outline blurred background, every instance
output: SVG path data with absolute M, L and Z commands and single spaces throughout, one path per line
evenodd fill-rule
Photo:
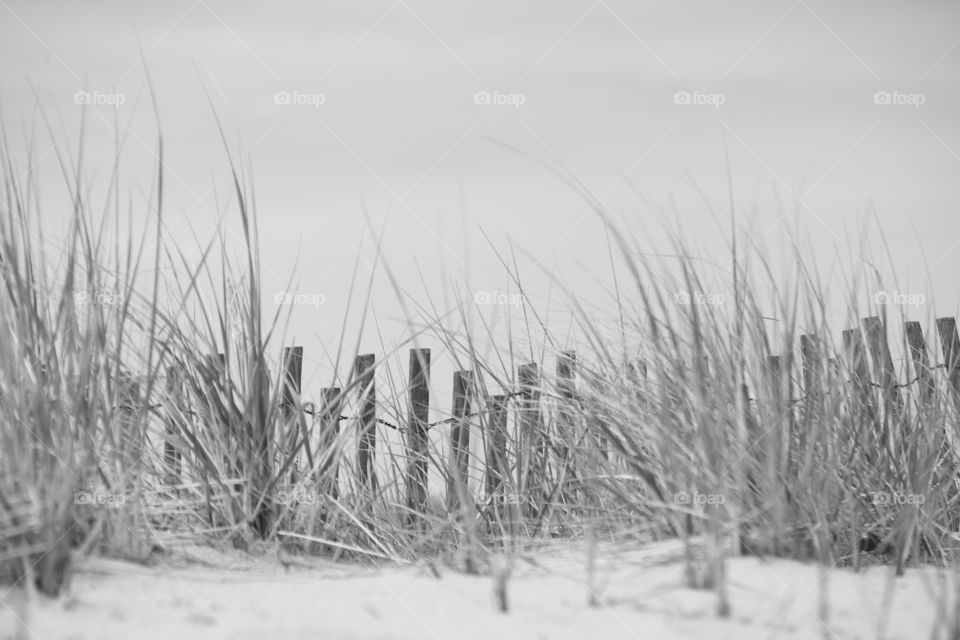
M 795 252 L 807 260 L 834 296 L 837 327 L 846 322 L 846 289 L 853 274 L 872 260 L 889 293 L 911 297 L 907 314 L 916 319 L 956 314 L 960 297 L 960 172 L 960 5 L 948 2 L 638 2 L 623 0 L 472 2 L 425 0 L 254 3 L 217 0 L 90 2 L 0 0 L 0 107 L 6 144 L 21 176 L 32 172 L 46 188 L 32 197 L 53 256 L 72 208 L 63 169 L 83 158 L 84 190 L 106 221 L 111 242 L 150 229 L 162 133 L 166 233 L 188 257 L 222 231 L 228 254 L 239 258 L 244 246 L 230 178 L 230 158 L 248 174 L 259 220 L 265 312 L 290 314 L 283 341 L 305 346 L 304 385 L 328 384 L 338 343 L 381 354 L 408 338 L 421 310 L 466 326 L 483 317 L 497 332 L 521 312 L 503 262 L 520 274 L 526 293 L 561 337 L 571 322 L 562 302 L 564 286 L 585 305 L 615 316 L 612 273 L 617 269 L 623 295 L 633 294 L 620 259 L 610 257 L 611 237 L 592 205 L 601 204 L 614 225 L 635 237 L 636 249 L 666 273 L 676 272 L 676 250 L 665 229 L 680 229 L 692 253 L 729 285 L 732 198 L 744 248 L 764 249 L 780 285 L 788 288 Z M 369 285 L 372 316 L 360 335 L 359 315 Z M 111 176 L 118 156 L 119 198 L 111 195 Z M 871 281 L 860 303 L 867 307 L 878 289 Z M 159 124 L 153 112 L 146 73 L 153 81 Z M 348 305 L 352 280 L 360 290 Z

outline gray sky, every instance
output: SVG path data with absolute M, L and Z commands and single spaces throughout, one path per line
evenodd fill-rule
M 960 89 L 960 4 L 944 2 L 629 2 L 620 0 L 474 3 L 428 0 L 329 3 L 196 1 L 42 2 L 0 0 L 0 107 L 15 147 L 22 149 L 33 130 L 37 174 L 56 182 L 59 169 L 37 109 L 38 100 L 61 143 L 77 145 L 80 112 L 74 93 L 86 90 L 94 103 L 87 114 L 87 177 L 102 190 L 109 179 L 116 117 L 126 133 L 124 181 L 149 192 L 156 136 L 136 41 L 141 40 L 157 91 L 166 155 L 169 232 L 184 246 L 210 233 L 229 194 L 226 159 L 203 87 L 224 124 L 232 153 L 252 163 L 261 228 L 265 291 L 280 291 L 294 268 L 299 291 L 324 295 L 321 308 L 295 307 L 291 330 L 311 353 L 336 344 L 358 241 L 366 263 L 374 253 L 362 211 L 365 205 L 376 228 L 386 224 L 383 253 L 402 284 L 423 303 L 465 277 L 460 294 L 506 290 L 506 280 L 481 228 L 502 252 L 510 239 L 518 246 L 522 271 L 539 260 L 575 291 L 590 299 L 609 272 L 603 229 L 581 199 L 532 159 L 570 170 L 625 223 L 638 230 L 652 253 L 664 250 L 651 204 L 675 211 L 692 244 L 722 261 L 726 238 L 703 198 L 725 215 L 727 199 L 723 136 L 727 138 L 738 214 L 753 238 L 777 256 L 792 233 L 828 277 L 849 257 L 867 211 L 886 234 L 902 292 L 928 295 L 915 317 L 956 314 L 960 257 Z M 377 279 L 375 299 L 385 316 L 398 313 L 385 278 Z M 534 298 L 546 298 L 549 279 L 532 267 L 526 276 Z M 44 192 L 45 217 L 55 218 L 63 196 Z M 136 227 L 145 212 L 136 206 L 120 218 Z M 872 232 L 868 244 L 883 257 L 881 235 Z M 494 104 L 477 104 L 475 93 L 488 91 Z M 288 92 L 291 104 L 276 103 L 276 92 Z M 116 94 L 123 96 L 121 105 L 102 104 Z M 372 336 L 363 348 L 381 351 Z

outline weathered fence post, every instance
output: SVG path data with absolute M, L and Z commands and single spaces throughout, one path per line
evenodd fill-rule
M 612 383 L 608 372 L 591 371 L 585 374 L 581 368 L 581 378 L 587 391 L 580 396 L 581 410 L 590 442 L 595 447 L 598 457 L 604 462 L 610 459 L 610 443 L 607 435 L 610 430 L 610 413 L 601 399 L 605 397 Z M 606 465 L 601 464 L 606 470 Z
M 354 375 L 357 381 L 359 392 L 359 418 L 358 467 L 359 481 L 362 488 L 369 489 L 371 494 L 376 493 L 377 483 L 374 465 L 374 460 L 376 440 L 376 419 L 375 370 L 375 354 L 364 354 L 355 356 Z
M 299 419 L 297 407 L 300 400 L 302 386 L 302 370 L 303 346 L 284 347 L 283 354 L 283 377 L 281 389 L 281 404 L 282 436 L 286 441 L 283 454 L 292 457 L 290 472 L 290 483 L 297 483 L 299 472 L 297 458 L 300 447 L 306 441 L 306 424 Z
M 905 331 L 913 365 L 920 389 L 920 408 L 926 406 L 933 397 L 936 391 L 935 382 L 931 373 L 927 348 L 920 322 L 908 320 L 905 324 Z
M 943 317 L 936 320 L 943 355 L 948 374 L 948 379 L 953 391 L 954 404 L 958 412 L 960 412 L 960 342 L 955 317 Z
M 246 494 L 254 506 L 252 527 L 261 539 L 267 539 L 277 526 L 276 510 L 277 500 L 274 478 L 273 460 L 277 445 L 275 421 L 270 419 L 272 412 L 267 392 L 270 386 L 270 372 L 264 356 L 260 354 L 251 359 L 252 369 L 247 373 L 251 377 L 253 389 L 262 390 L 253 399 L 250 413 L 244 416 L 246 427 L 253 433 L 252 441 L 245 439 L 236 455 L 246 466 L 250 475 L 250 489 Z M 221 369 L 226 379 L 226 360 L 222 359 Z
M 497 521 L 507 521 L 507 513 L 513 511 L 516 505 L 515 495 L 511 499 L 511 503 L 508 507 L 505 486 L 509 471 L 507 456 L 507 425 L 508 395 L 495 395 L 488 398 L 486 450 L 485 492 Z M 512 532 L 513 517 L 509 517 L 508 529 Z
M 901 440 L 901 435 L 896 427 L 903 407 L 903 399 L 897 384 L 897 378 L 887 340 L 886 327 L 879 316 L 871 316 L 862 319 L 863 325 L 875 371 L 875 375 L 879 378 L 884 410 L 882 424 L 882 435 L 885 447 L 890 455 L 897 456 L 897 447 Z
M 764 375 L 769 396 L 773 415 L 763 419 L 773 421 L 772 429 L 766 429 L 762 437 L 766 460 L 765 477 L 765 507 L 770 510 L 772 518 L 771 542 L 774 554 L 780 553 L 784 536 L 787 504 L 784 486 L 792 476 L 793 470 L 790 461 L 791 441 L 794 430 L 792 424 L 792 381 L 789 368 L 784 366 L 784 362 L 790 363 L 789 356 L 769 355 L 766 360 Z
M 558 467 L 558 479 L 563 477 L 563 485 L 560 493 L 561 499 L 565 502 L 570 502 L 571 498 L 566 485 L 571 482 L 576 483 L 578 478 L 575 458 L 577 451 L 571 447 L 578 441 L 575 427 L 576 423 L 576 396 L 575 367 L 577 359 L 576 352 L 572 351 L 563 351 L 558 354 L 556 365 L 557 387 L 558 394 L 557 423 L 558 446 L 556 450 L 559 455 Z
M 430 348 L 410 349 L 409 366 L 409 413 L 406 438 L 408 462 L 406 472 L 407 513 L 406 518 L 407 525 L 419 529 L 424 528 L 425 522 L 423 518 L 426 509 L 428 474 L 428 440 L 427 425 L 429 417 L 429 389 L 431 358 Z
M 116 396 L 119 403 L 117 409 L 119 437 L 116 442 L 120 443 L 122 456 L 129 470 L 138 470 L 142 468 L 141 460 L 143 455 L 145 438 L 145 432 L 140 413 L 141 408 L 140 391 L 140 384 L 133 374 L 127 371 L 120 371 Z M 128 488 L 134 487 L 139 471 L 134 471 L 128 483 Z
M 341 449 L 339 436 L 340 430 L 339 426 L 343 397 L 340 387 L 321 388 L 321 403 L 319 408 L 315 410 L 315 422 L 319 428 L 316 462 L 316 484 L 317 494 L 326 498 L 319 513 L 320 524 L 326 523 L 332 511 L 330 501 L 339 499 L 339 469 L 341 457 Z M 309 442 L 304 445 L 309 448 Z
M 852 376 L 852 381 L 860 401 L 871 409 L 871 415 L 875 407 L 870 389 L 871 379 L 867 357 L 863 341 L 863 336 L 859 328 L 843 330 L 842 335 L 846 362 Z
M 820 338 L 815 334 L 805 334 L 800 337 L 802 365 L 804 388 L 804 393 L 807 400 L 822 400 L 823 391 L 822 384 L 824 371 L 823 366 L 824 362 Z
M 960 337 L 958 333 L 955 317 L 936 318 L 936 324 L 947 374 L 948 383 L 951 388 L 951 393 L 956 414 L 960 417 Z M 959 447 L 953 434 L 953 429 L 949 427 L 945 434 L 955 455 Z M 951 520 L 950 525 L 955 531 L 957 526 L 957 517 L 955 516 Z
M 452 423 L 450 437 L 451 442 L 450 473 L 447 490 L 448 510 L 455 513 L 469 506 L 470 411 L 473 382 L 473 371 L 455 371 L 453 381 Z
M 281 399 L 281 412 L 284 420 L 290 420 L 295 416 L 297 401 L 300 397 L 302 386 L 302 371 L 303 347 L 299 346 L 285 347 L 283 351 L 284 375 Z
M 842 331 L 845 359 L 851 378 L 851 389 L 852 404 L 850 411 L 851 417 L 859 422 L 857 426 L 857 439 L 862 453 L 869 460 L 875 463 L 874 445 L 879 424 L 879 415 L 874 396 L 870 388 L 871 380 L 869 365 L 863 341 L 863 335 L 858 327 Z
M 178 484 L 181 478 L 182 454 L 178 446 L 179 438 L 177 426 L 181 417 L 183 397 L 180 371 L 173 365 L 168 366 L 165 386 L 167 406 L 166 411 L 166 423 L 164 447 L 164 465 L 168 484 Z
M 804 428 L 797 433 L 798 457 L 805 455 L 807 448 L 807 437 L 812 425 L 818 424 L 823 411 L 824 395 L 824 360 L 821 342 L 817 334 L 806 334 L 800 336 L 802 372 L 804 391 Z
M 544 495 L 543 445 L 543 439 L 541 431 L 540 396 L 540 382 L 539 367 L 535 362 L 518 366 L 519 394 L 520 398 L 518 415 L 520 451 L 518 470 L 518 486 L 520 490 L 520 498 L 524 503 L 524 510 L 528 517 L 536 517 L 545 506 L 542 502 Z
M 342 391 L 337 387 L 321 388 L 321 404 L 318 414 L 319 433 L 318 456 L 319 460 L 318 473 L 321 493 L 325 493 L 334 499 L 339 497 L 338 481 L 340 457 L 339 434 L 339 428 L 342 400 Z
M 864 329 L 876 373 L 879 378 L 885 406 L 893 415 L 902 408 L 903 404 L 902 398 L 897 385 L 897 378 L 887 340 L 886 327 L 879 316 L 871 316 L 862 319 Z
M 204 366 L 201 370 L 208 387 L 212 387 L 215 393 L 228 393 L 229 386 L 225 353 L 220 352 L 213 354 L 206 354 L 203 359 Z M 240 457 L 241 453 L 237 451 L 231 434 L 221 432 L 217 434 L 217 438 L 225 439 L 229 444 L 224 460 L 231 476 L 237 475 L 242 461 Z M 209 416 L 213 420 L 213 424 L 220 429 L 226 429 L 225 425 L 221 424 L 222 420 Z M 213 409 L 208 400 L 204 399 L 205 410 L 209 412 Z M 242 490 L 242 485 L 236 482 L 233 486 L 238 490 Z M 266 451 L 263 456 L 270 455 Z
M 789 371 L 784 371 L 784 356 L 770 354 L 767 358 L 767 372 L 769 388 L 773 395 L 774 405 L 778 420 L 786 420 L 791 406 L 792 384 Z
M 917 415 L 920 421 L 920 425 L 926 425 L 936 420 L 937 403 L 935 399 L 936 393 L 936 384 L 930 368 L 928 352 L 920 323 L 908 321 L 905 325 L 905 332 L 917 381 L 919 385 L 919 391 L 917 401 Z M 914 446 L 922 447 L 919 455 L 935 456 L 943 450 L 943 445 L 947 435 L 946 431 L 941 428 L 931 430 L 934 439 L 929 448 L 922 446 L 928 442 L 925 438 L 917 439 Z M 906 553 L 898 553 L 898 573 L 902 573 L 903 562 L 906 558 Z M 918 535 L 912 551 L 914 558 L 919 558 L 919 550 L 920 540 Z M 896 541 L 901 550 L 905 541 L 901 538 Z M 914 517 L 918 512 L 914 511 Z

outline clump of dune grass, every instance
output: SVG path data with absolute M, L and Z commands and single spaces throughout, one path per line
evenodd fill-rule
M 888 316 L 886 307 L 859 310 L 855 301 L 870 289 L 856 282 L 849 287 L 848 340 L 864 341 L 862 362 L 828 323 L 827 291 L 807 275 L 815 270 L 797 259 L 796 271 L 803 275 L 791 289 L 776 280 L 759 250 L 735 265 L 739 277 L 726 284 L 707 279 L 678 237 L 674 249 L 680 258 L 679 279 L 671 279 L 647 260 L 631 236 L 614 230 L 632 280 L 617 298 L 636 301 L 620 308 L 621 329 L 611 335 L 597 320 L 597 313 L 572 303 L 594 359 L 590 376 L 601 384 L 584 385 L 586 430 L 600 431 L 644 490 L 628 492 L 611 472 L 598 481 L 668 532 L 688 538 L 705 535 L 706 554 L 688 554 L 688 583 L 718 589 L 723 612 L 723 558 L 733 552 L 817 560 L 827 566 L 854 566 L 863 562 L 892 562 L 900 573 L 907 563 L 954 563 L 957 456 L 949 444 L 956 437 L 954 390 L 942 364 L 916 372 L 912 383 L 904 370 L 890 387 L 883 383 L 883 363 L 867 347 L 870 336 L 864 316 L 877 316 L 884 329 L 910 318 Z M 624 348 L 623 328 L 644 346 L 639 354 Z M 746 266 L 748 257 L 760 265 L 758 281 Z M 936 332 L 928 320 L 925 334 L 932 349 Z M 730 304 L 696 304 L 710 298 L 727 300 Z M 781 321 L 771 330 L 770 315 Z M 645 376 L 636 377 L 639 360 Z
M 112 254 L 104 246 L 108 227 L 94 225 L 80 167 L 71 177 L 68 167 L 73 166 L 62 148 L 57 150 L 73 206 L 59 254 L 48 252 L 35 198 L 35 176 L 29 171 L 22 175 L 3 137 L 3 223 L 0 233 L 0 460 L 0 573 L 8 582 L 29 584 L 50 595 L 60 592 L 70 575 L 72 549 L 88 549 L 101 532 L 135 550 L 142 542 L 142 512 L 135 507 L 144 488 L 147 441 L 145 399 L 151 394 L 157 360 L 155 300 L 134 289 L 135 274 L 143 265 L 143 244 L 118 245 Z
M 858 306 L 858 301 L 888 287 L 874 269 L 850 273 L 842 283 L 847 302 L 845 327 L 830 322 L 837 312 L 826 305 L 832 291 L 814 277 L 816 266 L 795 257 L 791 285 L 776 277 L 766 255 L 754 245 L 733 254 L 733 278 L 722 282 L 695 260 L 678 232 L 673 234 L 677 269 L 669 273 L 645 254 L 637 237 L 612 225 L 603 211 L 623 273 L 606 310 L 584 307 L 575 292 L 567 291 L 566 307 L 577 320 L 576 336 L 552 334 L 525 292 L 515 267 L 503 264 L 522 296 L 524 321 L 483 363 L 475 357 L 494 337 L 485 323 L 480 334 L 436 329 L 450 349 L 477 366 L 484 396 L 517 393 L 516 367 L 531 360 L 543 374 L 537 391 L 535 427 L 516 419 L 509 448 L 516 460 L 530 436 L 537 441 L 541 486 L 513 485 L 510 490 L 535 499 L 536 510 L 517 509 L 514 525 L 526 541 L 549 530 L 577 539 L 587 525 L 619 535 L 641 531 L 644 537 L 678 536 L 688 541 L 687 583 L 718 591 L 718 614 L 728 614 L 724 561 L 732 553 L 814 560 L 826 567 L 889 563 L 901 574 L 906 566 L 927 563 L 955 566 L 957 485 L 955 365 L 938 358 L 938 331 L 931 318 L 915 318 L 891 305 Z M 929 363 L 910 358 L 910 344 L 896 342 L 894 327 L 910 320 L 923 330 Z M 572 403 L 555 368 L 574 347 L 579 351 L 576 398 Z M 887 373 L 883 345 L 904 356 L 902 367 Z M 433 326 L 437 314 L 423 313 L 422 326 Z M 527 359 L 517 355 L 517 345 L 531 345 Z M 522 402 L 512 397 L 512 408 L 522 414 Z

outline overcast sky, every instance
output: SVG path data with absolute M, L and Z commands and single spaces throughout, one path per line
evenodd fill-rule
M 541 165 L 568 168 L 622 222 L 643 233 L 650 252 L 670 251 L 658 239 L 656 207 L 675 212 L 688 237 L 706 255 L 721 256 L 727 238 L 725 136 L 739 217 L 752 238 L 777 256 L 794 236 L 829 275 L 854 253 L 864 217 L 874 216 L 886 234 L 902 291 L 936 297 L 936 308 L 918 307 L 915 316 L 956 314 L 960 259 L 960 4 L 948 2 L 649 2 L 602 0 L 531 2 L 414 0 L 310 3 L 209 0 L 100 2 L 0 0 L 0 110 L 16 149 L 32 143 L 36 173 L 54 185 L 60 170 L 38 104 L 61 145 L 77 145 L 82 101 L 88 100 L 86 154 L 89 183 L 102 190 L 109 181 L 116 122 L 125 136 L 124 189 L 135 205 L 121 220 L 143 221 L 134 184 L 149 193 L 157 140 L 137 38 L 153 78 L 164 137 L 168 228 L 183 247 L 211 233 L 229 195 L 228 166 L 212 113 L 221 117 L 231 153 L 253 166 L 267 295 L 280 291 L 295 268 L 298 291 L 324 295 L 322 308 L 296 308 L 291 330 L 309 353 L 336 342 L 353 262 L 362 240 L 362 265 L 375 255 L 363 210 L 378 231 L 385 225 L 383 254 L 402 284 L 425 305 L 452 281 L 464 281 L 460 294 L 507 290 L 495 253 L 513 240 L 534 297 L 546 297 L 548 279 L 530 266 L 538 260 L 586 298 L 609 271 L 603 229 L 582 199 Z M 55 219 L 63 196 L 44 190 L 45 216 Z M 375 298 L 384 313 L 397 313 L 380 277 Z M 869 243 L 882 255 L 882 237 L 872 232 Z M 372 334 L 364 348 L 381 351 Z M 717 222 L 707 202 L 723 213 Z

